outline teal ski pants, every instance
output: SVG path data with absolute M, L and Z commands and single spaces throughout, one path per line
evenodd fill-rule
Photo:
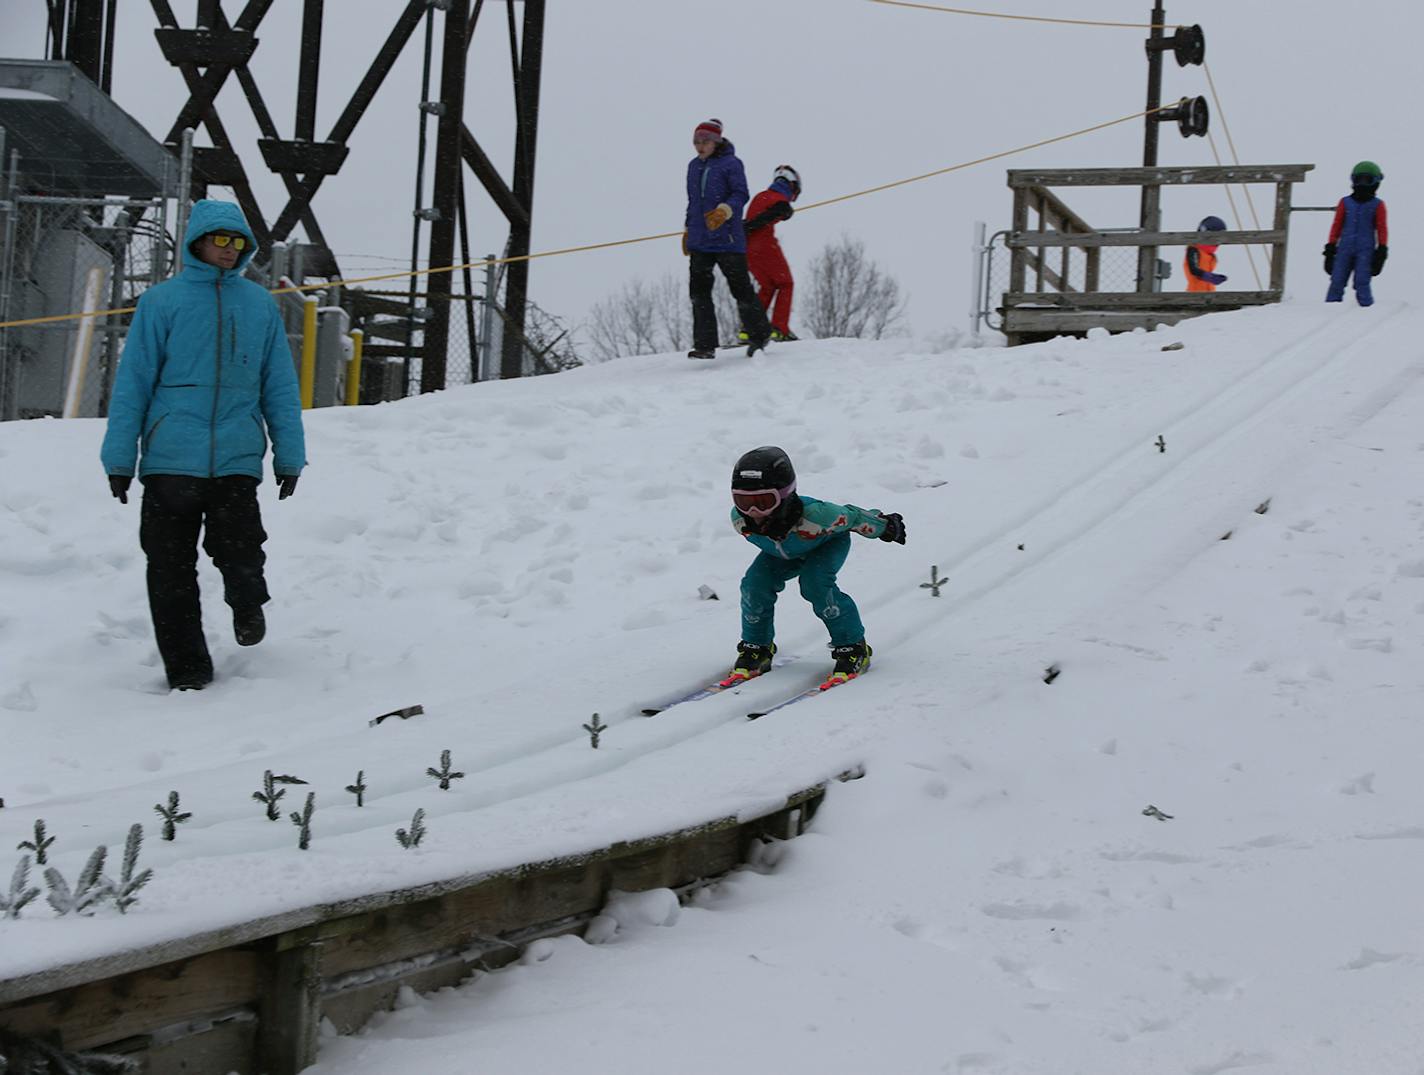
M 757 645 L 768 645 L 774 640 L 774 610 L 777 597 L 791 578 L 798 578 L 801 595 L 812 605 L 814 613 L 827 626 L 833 646 L 850 645 L 864 640 L 864 628 L 855 602 L 837 586 L 836 578 L 850 551 L 851 534 L 843 533 L 830 538 L 802 558 L 786 559 L 761 551 L 746 572 L 741 583 L 742 640 Z

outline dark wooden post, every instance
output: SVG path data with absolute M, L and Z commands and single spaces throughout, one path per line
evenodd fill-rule
M 1044 289 L 1045 270 L 1046 266 L 1044 247 L 1040 246 L 1036 249 L 1036 283 L 1035 290 L 1041 293 Z M 1038 190 L 1035 205 L 1038 215 L 1038 227 L 1040 232 L 1047 230 L 1046 196 L 1042 190 Z
M 1013 201 L 1011 233 L 1016 236 L 1027 231 L 1028 208 L 1027 201 L 1028 191 L 1023 187 L 1014 187 L 1013 192 Z M 1009 289 L 1011 293 L 1021 293 L 1025 290 L 1026 276 L 1026 250 L 1021 247 L 1012 247 L 1011 252 L 1010 279 Z
M 1161 0 L 1156 0 L 1151 16 L 1152 27 L 1147 44 L 1149 71 L 1145 122 L 1143 167 L 1156 167 L 1158 162 L 1158 143 L 1160 123 L 1156 110 L 1160 107 L 1163 53 L 1159 45 L 1164 35 L 1165 11 Z M 1160 231 L 1160 186 L 1148 183 L 1143 186 L 1141 198 L 1140 230 L 1151 232 Z M 1138 250 L 1137 292 L 1146 293 L 1153 291 L 1156 271 L 1157 248 L 1144 246 Z
M 1271 246 L 1270 289 L 1274 291 L 1283 292 L 1285 279 L 1287 256 L 1287 242 L 1292 194 L 1292 184 L 1287 181 L 1281 181 L 1276 184 L 1276 195 L 1274 229 L 1282 235 L 1281 241 Z
M 270 976 L 259 1007 L 258 1051 L 263 1075 L 296 1075 L 316 1061 L 321 1008 L 320 945 L 312 942 L 284 948 L 285 937 L 278 937 L 269 959 Z

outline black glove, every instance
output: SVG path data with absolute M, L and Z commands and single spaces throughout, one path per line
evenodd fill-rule
M 1388 253 L 1388 249 L 1387 245 L 1380 245 L 1376 247 L 1372 257 L 1371 268 L 1372 277 L 1380 274 L 1387 259 Z
M 279 488 L 279 500 L 284 500 L 291 496 L 294 492 L 298 481 L 299 475 L 277 475 L 277 481 Z
M 1332 243 L 1326 243 L 1323 249 L 1324 261 L 1324 269 L 1327 274 L 1332 274 L 1337 250 L 1336 244 Z
M 906 528 L 901 515 L 896 513 L 882 515 L 887 525 L 879 536 L 879 540 L 901 544 L 905 544 L 906 538 Z
M 770 224 L 789 219 L 794 211 L 789 202 L 778 202 L 746 222 L 745 231 L 756 231 Z
M 132 477 L 127 475 L 108 475 L 108 481 L 112 496 L 117 499 L 123 504 L 128 504 L 128 491 L 132 482 Z

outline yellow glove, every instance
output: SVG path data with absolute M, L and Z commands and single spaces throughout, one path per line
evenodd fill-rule
M 734 211 L 726 203 L 722 203 L 712 210 L 703 215 L 708 231 L 714 231 L 718 229 L 732 217 Z
M 681 237 L 681 251 L 684 256 L 690 256 L 690 252 L 688 244 L 688 239 L 687 232 L 685 229 Z

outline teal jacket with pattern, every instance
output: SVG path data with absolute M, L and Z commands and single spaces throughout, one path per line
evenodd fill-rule
M 879 538 L 888 523 L 882 513 L 875 509 L 865 509 L 849 504 L 843 505 L 801 496 L 802 516 L 780 541 L 754 531 L 748 527 L 746 518 L 734 507 L 731 512 L 733 526 L 739 534 L 765 552 L 787 559 L 802 559 L 824 542 L 842 533 L 856 533 L 869 538 Z

